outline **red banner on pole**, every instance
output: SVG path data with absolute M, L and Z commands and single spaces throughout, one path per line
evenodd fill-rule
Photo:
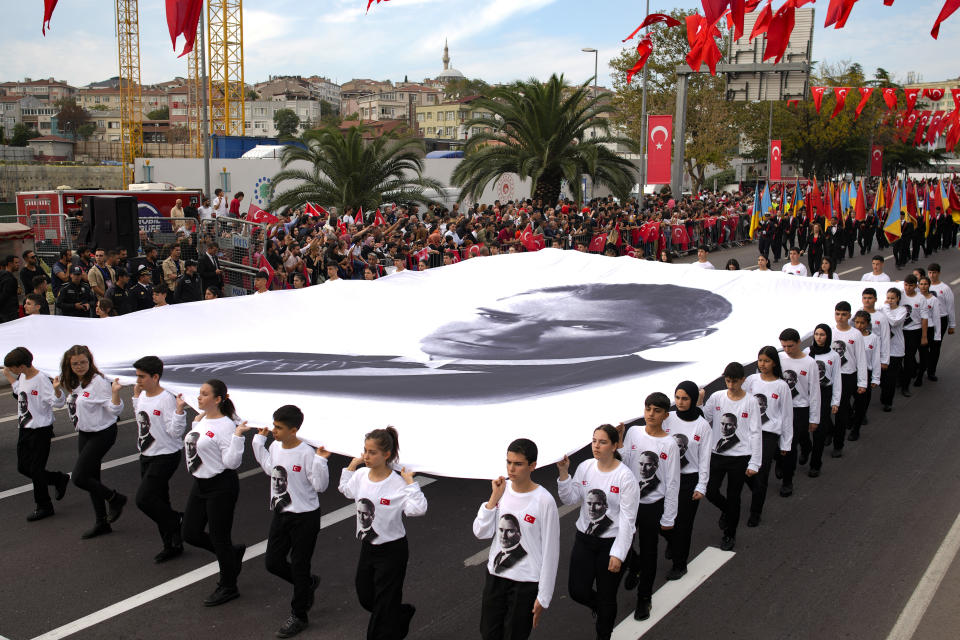
M 671 184 L 671 151 L 672 129 L 672 115 L 649 115 L 648 120 L 647 165 L 647 184 Z
M 881 177 L 882 173 L 883 155 L 883 147 L 881 146 L 874 145 L 871 150 L 870 173 L 870 177 Z
M 782 149 L 781 140 L 771 140 L 770 159 L 770 181 L 779 181 L 781 177 Z

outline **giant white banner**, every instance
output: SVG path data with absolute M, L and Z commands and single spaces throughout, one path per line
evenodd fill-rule
M 275 408 L 293 402 L 307 415 L 301 438 L 344 455 L 359 455 L 366 431 L 392 424 L 400 430 L 400 462 L 419 471 L 454 477 L 487 478 L 502 474 L 506 445 L 515 438 L 529 437 L 539 445 L 541 466 L 587 444 L 595 426 L 642 416 L 644 396 L 656 390 L 671 395 L 678 381 L 690 378 L 702 386 L 720 375 L 728 361 L 751 362 L 764 344 L 778 346 L 779 331 L 792 326 L 808 337 L 818 322 L 832 323 L 834 303 L 845 298 L 857 310 L 864 283 L 792 277 L 776 273 L 705 271 L 694 266 L 664 264 L 555 250 L 474 259 L 426 272 L 404 272 L 373 281 L 341 281 L 303 289 L 172 306 L 105 320 L 35 316 L 0 325 L 2 352 L 21 345 L 33 351 L 37 368 L 56 376 L 62 353 L 73 344 L 87 344 L 104 375 L 133 383 L 132 362 L 146 354 L 158 355 L 166 362 L 162 384 L 194 404 L 199 386 L 210 377 L 226 381 L 240 417 L 255 425 L 270 425 Z

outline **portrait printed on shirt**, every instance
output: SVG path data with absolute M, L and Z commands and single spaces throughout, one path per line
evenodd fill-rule
M 281 512 L 293 501 L 288 491 L 288 480 L 287 471 L 281 464 L 273 467 L 271 474 L 271 484 L 272 494 L 270 505 L 271 510 Z
M 769 418 L 766 413 L 768 406 L 768 400 L 766 395 L 760 393 L 754 394 L 760 411 L 761 426 L 769 422 Z
M 681 469 L 689 464 L 686 455 L 689 445 L 689 440 L 686 435 L 680 434 L 671 434 L 677 443 L 680 455 L 680 465 Z
M 640 476 L 638 479 L 640 488 L 640 496 L 644 497 L 654 491 L 660 485 L 660 480 L 656 475 L 659 464 L 659 457 L 654 451 L 645 451 L 640 454 L 638 467 Z
M 832 342 L 832 347 L 835 352 L 840 356 L 841 360 L 841 365 L 845 365 L 847 362 L 846 354 L 847 344 L 842 340 L 836 340 Z
M 146 451 L 155 441 L 155 439 L 150 432 L 151 428 L 151 421 L 149 415 L 144 411 L 137 411 L 138 440 L 138 450 L 142 452 Z
M 71 393 L 66 400 L 66 406 L 68 411 L 68 415 L 74 428 L 76 429 L 78 424 L 77 407 L 77 393 Z
M 791 391 L 791 397 L 794 398 L 798 397 L 799 392 L 796 387 L 798 382 L 798 376 L 796 371 L 789 369 L 785 369 L 783 372 L 783 377 Z
M 357 515 L 359 526 L 359 530 L 357 534 L 357 539 L 362 542 L 371 542 L 379 536 L 373 528 L 373 524 L 375 517 L 375 508 L 373 502 L 366 498 L 360 498 L 357 502 Z
M 733 413 L 723 413 L 720 419 L 721 433 L 721 437 L 718 442 L 714 452 L 722 453 L 736 446 L 740 441 L 736 433 L 738 423 L 737 418 Z
M 199 455 L 197 445 L 200 434 L 196 431 L 191 431 L 185 438 L 184 442 L 185 446 L 184 448 L 188 472 L 193 473 L 202 465 L 202 461 Z
M 601 536 L 613 523 L 612 519 L 607 516 L 608 504 L 607 494 L 602 489 L 591 489 L 587 494 L 585 498 L 585 503 L 590 522 L 585 533 L 588 535 Z
M 522 534 L 517 517 L 509 513 L 505 513 L 500 516 L 498 523 L 498 539 L 500 546 L 500 550 L 495 557 L 493 569 L 495 573 L 499 573 L 514 566 L 526 558 L 527 552 L 521 545 Z
M 18 395 L 18 424 L 20 429 L 25 428 L 33 419 L 28 407 L 28 398 L 26 392 L 21 391 Z
M 824 361 L 817 359 L 816 363 L 818 367 L 819 377 L 819 381 L 822 386 L 828 383 L 828 380 L 826 374 L 826 364 Z

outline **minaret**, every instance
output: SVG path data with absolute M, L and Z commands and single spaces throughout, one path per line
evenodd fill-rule
M 443 68 L 445 71 L 449 69 L 449 64 L 450 60 L 447 40 L 445 39 L 444 53 L 442 60 L 443 64 Z

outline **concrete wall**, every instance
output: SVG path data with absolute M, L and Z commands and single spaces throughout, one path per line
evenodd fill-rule
M 116 189 L 122 188 L 122 175 L 120 166 L 78 165 L 67 166 L 35 164 L 0 164 L 0 201 L 13 201 L 17 191 L 49 190 L 61 185 L 67 185 L 74 188 L 93 188 Z

